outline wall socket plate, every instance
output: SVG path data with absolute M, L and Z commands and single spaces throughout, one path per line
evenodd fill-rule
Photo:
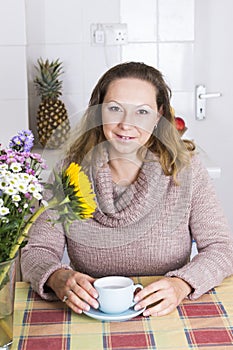
M 91 24 L 91 43 L 94 45 L 124 45 L 128 43 L 128 35 L 127 24 L 123 23 L 112 23 L 107 24 L 101 23 L 97 23 L 95 24 Z

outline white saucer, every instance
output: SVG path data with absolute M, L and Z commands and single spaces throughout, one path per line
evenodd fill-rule
M 101 311 L 97 309 L 92 308 L 91 307 L 89 311 L 83 311 L 84 314 L 90 317 L 98 320 L 107 321 L 123 321 L 128 320 L 137 316 L 141 314 L 145 309 L 145 308 L 135 311 L 133 307 L 122 313 L 114 314 L 108 314 Z

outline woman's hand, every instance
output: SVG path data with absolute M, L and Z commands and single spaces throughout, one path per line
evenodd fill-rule
M 162 316 L 167 314 L 174 310 L 181 302 L 191 291 L 190 285 L 183 280 L 179 278 L 175 277 L 166 277 L 152 283 L 137 293 L 134 299 L 137 303 L 135 307 L 135 311 L 141 309 L 150 305 L 152 306 L 146 309 L 143 313 L 144 316 Z M 152 304 L 156 303 L 156 305 L 152 305 Z
M 95 279 L 85 274 L 73 271 L 74 270 L 59 269 L 52 274 L 47 281 L 46 285 L 50 287 L 62 301 L 64 297 L 68 297 L 65 301 L 68 306 L 75 312 L 81 314 L 83 310 L 89 311 L 91 305 L 94 308 L 98 308 L 98 303 L 96 299 L 98 296 L 97 292 L 92 285 Z

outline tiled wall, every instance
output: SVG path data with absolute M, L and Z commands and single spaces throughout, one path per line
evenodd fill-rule
M 78 112 L 86 106 L 92 89 L 100 75 L 111 66 L 120 62 L 131 60 L 143 61 L 162 70 L 168 83 L 173 91 L 173 98 L 172 102 L 176 109 L 177 113 L 183 116 L 192 118 L 193 110 L 193 62 L 194 22 L 194 0 L 99 0 L 98 2 L 89 0 L 26 0 L 26 8 L 28 51 L 29 98 L 30 104 L 30 124 L 35 128 L 36 113 L 38 102 L 32 82 L 35 73 L 33 65 L 40 56 L 52 59 L 59 57 L 64 63 L 63 88 L 63 99 L 67 107 L 72 123 L 76 120 Z M 91 45 L 90 34 L 90 27 L 92 23 L 119 23 L 119 22 L 128 24 L 129 44 L 121 47 L 97 46 Z
M 120 0 L 120 11 L 121 21 L 127 23 L 129 31 L 129 45 L 123 47 L 122 52 L 122 60 L 136 60 L 143 61 L 156 67 L 161 70 L 168 84 L 171 88 L 173 93 L 172 102 L 177 114 L 183 117 L 187 122 L 193 120 L 194 111 L 194 107 L 193 103 L 194 99 L 193 53 L 194 45 L 194 0 Z
M 24 0 L 14 0 L 6 1 L 0 0 L 0 143 L 7 145 L 11 136 L 20 129 L 28 127 L 28 98 L 27 83 L 26 60 L 26 49 L 25 14 L 25 7 Z
M 35 75 L 34 65 L 38 57 L 53 59 L 60 58 L 64 65 L 63 84 L 63 94 L 62 99 L 65 103 L 72 123 L 74 123 L 78 113 L 83 110 L 87 103 L 89 98 L 90 92 L 99 77 L 107 68 L 104 47 L 95 47 L 91 46 L 90 37 L 90 24 L 99 22 L 104 23 L 110 22 L 119 23 L 119 0 L 101 0 L 97 2 L 89 0 L 26 0 L 27 10 L 28 58 L 29 91 L 30 111 L 30 125 L 35 128 L 36 112 L 39 101 L 35 93 L 35 89 L 32 82 Z
M 11 0 L 7 2 L 1 1 L 0 20 L 0 51 L 2 63 L 0 67 L 0 115 L 1 121 L 7 117 L 10 129 L 19 129 L 27 124 L 27 83 L 28 85 L 30 127 L 36 130 L 36 115 L 39 99 L 36 95 L 33 80 L 35 76 L 35 70 L 34 65 L 39 57 L 54 59 L 59 58 L 64 62 L 63 87 L 63 94 L 62 98 L 66 105 L 70 117 L 73 123 L 78 113 L 86 106 L 91 91 L 100 75 L 111 66 L 117 63 L 130 60 L 143 61 L 160 69 L 164 74 L 166 80 L 173 90 L 172 102 L 178 114 L 183 116 L 187 120 L 193 116 L 193 56 L 194 34 L 194 0 L 100 0 L 96 1 L 88 0 Z M 121 47 L 99 46 L 91 46 L 90 33 L 90 24 L 95 23 L 120 23 L 128 24 L 129 44 Z M 26 60 L 27 62 L 27 76 L 26 73 Z

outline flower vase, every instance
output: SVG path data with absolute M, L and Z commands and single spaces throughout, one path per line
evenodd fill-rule
M 5 262 L 0 263 L 0 349 L 7 349 L 12 344 L 13 338 L 13 324 L 14 302 L 15 291 L 16 269 L 16 258 Z

